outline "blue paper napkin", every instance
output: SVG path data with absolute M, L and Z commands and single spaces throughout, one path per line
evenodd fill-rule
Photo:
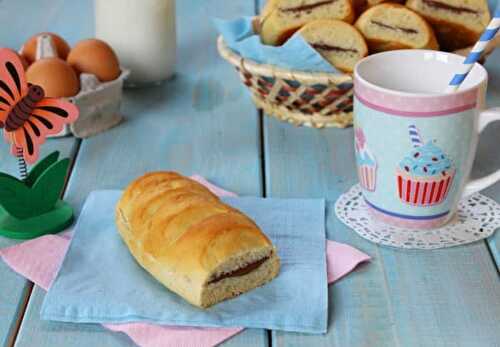
M 330 64 L 304 40 L 302 36 L 298 34 L 294 35 L 281 46 L 276 47 L 262 44 L 260 38 L 253 30 L 252 23 L 252 17 L 243 17 L 233 20 L 228 20 L 214 19 L 214 23 L 218 31 L 223 37 L 229 48 L 239 53 L 242 57 L 253 60 L 259 63 L 274 65 L 284 68 L 312 72 L 339 72 Z
M 251 216 L 271 239 L 277 248 L 282 262 L 281 272 L 277 278 L 264 286 L 205 310 L 192 306 L 163 286 L 137 264 L 117 232 L 114 221 L 114 208 L 120 196 L 121 191 L 98 191 L 90 194 L 84 206 L 75 229 L 73 238 L 60 270 L 43 303 L 41 314 L 43 319 L 71 322 L 109 323 L 146 322 L 180 326 L 225 327 L 247 327 L 273 329 L 311 333 L 325 333 L 327 325 L 327 285 L 325 243 L 325 206 L 323 200 L 273 199 L 251 198 L 223 198 L 226 202 Z

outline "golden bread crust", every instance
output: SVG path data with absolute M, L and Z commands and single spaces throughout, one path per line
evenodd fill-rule
M 439 50 L 439 45 L 434 32 L 432 28 L 427 21 L 414 11 L 402 5 L 394 3 L 384 3 L 370 8 L 361 15 L 356 21 L 355 26 L 364 36 L 369 47 L 370 53 L 380 52 L 390 50 L 412 48 Z M 404 30 L 400 31 L 401 39 L 391 38 L 393 39 L 384 38 L 382 34 L 374 34 L 368 32 L 370 24 L 378 15 L 391 12 L 388 11 L 393 11 L 393 16 L 398 11 L 403 16 L 408 16 L 414 20 L 418 25 L 418 30 L 415 31 L 416 35 L 425 37 L 425 42 L 418 44 L 409 40 L 403 40 Z M 407 25 L 405 21 L 402 25 Z M 385 23 L 381 22 L 382 26 Z
M 473 45 L 478 39 L 490 20 L 490 16 L 488 6 L 486 0 L 477 0 L 474 2 L 452 3 L 442 0 L 435 0 L 434 3 L 457 8 L 462 8 L 477 12 L 476 14 L 465 12 L 457 12 L 443 8 L 434 8 L 426 4 L 421 0 L 408 0 L 406 6 L 418 13 L 433 27 L 440 45 L 443 50 L 452 51 Z
M 321 19 L 336 19 L 351 23 L 354 21 L 355 13 L 351 0 L 321 0 L 296 2 L 296 0 L 271 0 L 266 3 L 260 16 L 260 35 L 263 43 L 276 46 L 281 45 L 299 29 L 304 25 L 311 21 Z M 343 9 L 342 12 L 332 10 L 337 6 Z
M 337 68 L 345 72 L 352 72 L 354 67 L 357 62 L 368 54 L 368 48 L 364 38 L 358 30 L 350 24 L 337 20 L 327 20 L 323 19 L 313 21 L 303 26 L 299 32 L 310 45 L 315 49 L 331 64 Z
M 266 252 L 270 255 L 275 251 L 270 241 L 252 220 L 239 211 L 224 203 L 204 186 L 190 179 L 172 172 L 152 172 L 134 180 L 125 190 L 116 207 L 116 222 L 119 232 L 132 254 L 141 265 L 168 288 L 182 296 L 194 305 L 203 306 L 200 300 L 208 280 L 220 266 L 230 259 L 253 252 Z

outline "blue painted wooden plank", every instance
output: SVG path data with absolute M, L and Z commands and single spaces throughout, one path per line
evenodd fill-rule
M 404 252 L 381 248 L 380 254 L 383 259 L 389 295 L 394 315 L 398 339 L 403 346 L 496 346 L 500 340 L 500 331 L 498 327 L 498 316 L 500 312 L 500 302 L 499 298 L 500 286 L 496 269 L 483 241 L 467 246 L 429 252 Z
M 69 346 L 96 346 L 103 347 L 126 346 L 135 346 L 132 340 L 122 333 L 110 333 L 97 324 L 84 324 L 78 325 L 66 323 L 57 323 L 45 321 L 41 321 L 39 317 L 39 312 L 44 296 L 44 290 L 37 286 L 35 287 L 29 301 L 29 308 L 23 321 L 19 335 L 14 346 L 56 346 L 60 347 Z M 36 307 L 36 312 L 29 311 Z
M 348 231 L 334 215 L 332 203 L 338 196 L 355 182 L 352 172 L 354 172 L 352 137 L 352 129 L 341 129 L 318 130 L 307 128 L 297 128 L 266 116 L 264 123 L 266 165 L 265 169 L 267 196 L 278 197 L 326 197 L 330 199 L 327 209 L 327 238 L 352 245 L 374 257 L 370 265 L 363 265 L 357 272 L 350 275 L 329 288 L 329 325 L 327 334 L 319 336 L 273 332 L 273 344 L 280 346 L 398 346 L 394 330 L 394 322 L 385 280 L 384 265 L 379 256 L 377 247 Z
M 253 1 L 238 0 L 232 2 L 184 0 L 177 2 L 178 24 L 178 64 L 176 77 L 162 86 L 126 91 L 122 110 L 128 119 L 122 125 L 106 133 L 83 141 L 66 194 L 67 200 L 79 209 L 89 192 L 96 189 L 122 188 L 139 175 L 152 170 L 177 170 L 185 174 L 199 173 L 216 183 L 242 194 L 260 195 L 262 190 L 261 183 L 259 123 L 257 113 L 233 69 L 217 55 L 215 44 L 216 35 L 209 20 L 214 16 L 232 17 L 243 14 L 250 14 L 254 12 Z M 98 326 L 52 323 L 39 320 L 40 306 L 44 295 L 43 291 L 36 287 L 29 303 L 16 346 L 31 346 L 35 343 L 40 346 L 110 346 L 127 345 L 128 341 L 122 339 Z M 248 330 L 226 342 L 225 346 L 267 346 L 267 333 L 263 330 Z
M 6 46 L 17 50 L 30 35 L 34 33 L 47 30 L 53 21 L 57 21 L 55 18 L 62 1 L 44 0 L 36 2 L 44 11 L 35 11 L 31 2 L 24 2 L 13 0 L 5 0 L 0 2 L 0 22 L 3 23 L 0 33 L 0 46 Z M 27 300 L 32 288 L 32 284 L 9 269 L 4 263 L 0 261 L 0 295 L 0 345 L 10 345 L 14 338 L 21 320 Z M 43 147 L 41 155 L 45 155 L 55 150 L 59 150 L 63 156 L 73 157 L 76 147 L 76 141 L 72 137 L 62 139 L 49 139 Z M 2 140 L 0 146 L 0 170 L 12 174 L 17 174 L 17 160 L 8 154 L 8 147 Z M 0 249 L 14 244 L 20 241 L 0 237 Z
M 500 140 L 498 136 L 500 132 L 500 122 L 497 122 L 486 129 L 478 145 L 478 153 L 475 164 L 475 169 L 474 176 L 480 176 L 492 172 L 496 169 L 500 169 L 500 156 L 497 149 L 500 147 Z M 489 77 L 487 102 L 489 107 L 500 107 L 500 51 L 498 48 L 488 59 L 485 65 L 488 71 Z M 487 240 L 492 255 L 496 263 L 497 268 L 500 272 L 500 233 L 497 232 Z M 500 184 L 497 184 L 483 192 L 487 195 L 494 198 L 500 197 Z
M 15 273 L 4 263 L 0 261 L 0 298 L 0 338 L 0 344 L 3 345 L 12 339 L 18 325 L 19 320 L 22 316 L 27 297 L 31 291 L 31 283 Z M 42 147 L 41 156 L 45 155 L 55 150 L 59 150 L 62 156 L 73 158 L 76 142 L 73 138 L 65 138 L 63 139 L 51 139 Z M 0 171 L 18 176 L 17 160 L 8 154 L 9 149 L 6 143 L 0 142 Z M 5 238 L 0 236 L 0 248 L 11 246 L 22 241 Z
M 336 219 L 333 210 L 333 202 L 356 181 L 352 140 L 352 129 L 336 129 L 318 130 L 294 127 L 266 117 L 264 123 L 266 192 L 269 197 L 325 197 L 329 198 L 327 224 L 329 238 L 354 245 L 372 256 L 374 260 L 358 272 L 344 279 L 329 289 L 331 307 L 328 333 L 322 337 L 278 332 L 273 332 L 273 343 L 282 346 L 393 346 L 494 346 L 500 341 L 500 333 L 497 322 L 500 309 L 498 276 L 485 242 L 439 251 L 414 252 L 378 247 L 360 238 Z M 491 149 L 498 147 L 498 138 L 493 127 L 485 133 L 485 145 L 480 146 L 478 159 L 485 170 L 492 170 L 495 166 Z
M 38 32 L 46 31 L 51 27 L 53 22 L 57 20 L 56 18 L 58 11 L 65 0 L 38 0 L 35 2 L 29 1 L 7 0 L 2 0 L 0 3 L 0 20 L 4 24 L 0 33 L 0 46 L 5 47 L 9 47 L 13 49 L 18 50 L 27 39 L 32 35 Z

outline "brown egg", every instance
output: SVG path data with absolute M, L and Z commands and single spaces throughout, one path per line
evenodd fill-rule
M 79 81 L 76 73 L 67 62 L 58 58 L 46 58 L 35 61 L 29 68 L 26 73 L 27 82 L 41 86 L 44 90 L 46 97 L 68 97 L 76 95 L 80 90 Z
M 32 63 L 36 60 L 37 41 L 37 37 L 41 35 L 48 35 L 52 37 L 52 41 L 56 49 L 57 56 L 62 59 L 66 59 L 70 50 L 70 47 L 65 40 L 56 34 L 47 32 L 43 32 L 33 36 L 24 43 L 21 53 L 30 65 Z
M 78 42 L 70 52 L 67 59 L 68 63 L 79 73 L 88 73 L 93 74 L 102 82 L 110 81 L 116 79 L 120 74 L 120 68 L 118 59 L 114 51 L 108 44 L 103 41 L 95 39 L 89 39 Z

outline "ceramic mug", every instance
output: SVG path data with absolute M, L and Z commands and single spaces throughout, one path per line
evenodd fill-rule
M 385 223 L 407 228 L 429 229 L 439 227 L 447 223 L 454 216 L 459 200 L 463 197 L 488 187 L 500 179 L 500 170 L 486 177 L 470 181 L 469 177 L 480 133 L 488 123 L 500 119 L 500 108 L 483 111 L 487 81 L 487 71 L 477 63 L 459 90 L 450 94 L 445 92 L 447 84 L 465 59 L 455 54 L 424 50 L 396 50 L 372 55 L 357 63 L 354 72 L 354 118 L 357 170 L 365 201 L 373 217 Z

